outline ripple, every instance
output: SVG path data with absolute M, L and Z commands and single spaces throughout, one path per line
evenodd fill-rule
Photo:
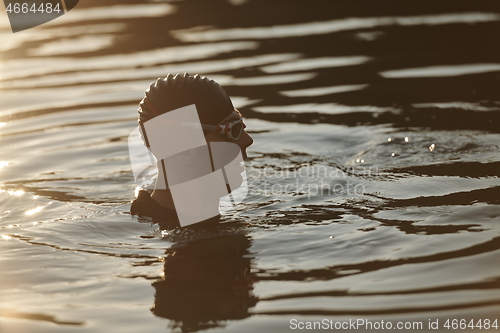
M 475 13 L 463 13 L 441 14 L 415 16 L 352 18 L 322 22 L 315 22 L 267 27 L 238 28 L 224 29 L 216 29 L 205 31 L 205 29 L 196 28 L 172 31 L 173 36 L 184 42 L 200 42 L 243 39 L 261 39 L 282 38 L 334 33 L 337 32 L 373 28 L 387 26 L 405 26 L 455 24 L 459 23 L 466 24 L 500 21 L 500 14 L 492 13 Z
M 297 54 L 271 54 L 259 56 L 238 58 L 233 58 L 230 60 L 219 60 L 196 62 L 191 62 L 133 69 L 99 70 L 95 70 L 83 72 L 46 75 L 33 78 L 21 80 L 6 81 L 5 83 L 0 82 L 0 88 L 9 89 L 49 87 L 57 87 L 65 85 L 86 84 L 124 80 L 136 80 L 157 77 L 159 73 L 181 73 L 185 72 L 192 73 L 207 73 L 240 69 L 247 67 L 259 66 L 259 65 L 281 61 L 297 57 Z
M 57 319 L 55 316 L 37 313 L 29 313 L 16 311 L 8 309 L 0 309 L 0 317 L 9 318 L 15 318 L 31 320 L 40 321 L 45 321 L 60 325 L 81 326 L 85 324 L 85 322 L 79 321 L 70 321 Z
M 305 104 L 284 105 L 272 106 L 257 106 L 252 109 L 266 113 L 302 113 L 300 114 L 309 113 L 336 114 L 356 112 L 379 112 L 396 111 L 396 109 L 392 107 L 380 107 L 368 105 L 353 106 L 330 103 L 321 104 L 317 103 L 309 103 Z
M 97 20 L 112 20 L 136 18 L 149 17 L 161 17 L 167 15 L 171 15 L 175 13 L 177 8 L 175 5 L 164 3 L 153 3 L 149 4 L 133 4 L 125 5 L 101 6 L 90 8 L 77 8 L 71 11 L 71 15 L 65 15 L 55 20 L 50 22 L 50 25 L 62 25 L 77 22 L 83 22 Z
M 241 86 L 255 86 L 264 85 L 283 84 L 297 82 L 301 82 L 312 79 L 318 74 L 315 73 L 303 73 L 299 74 L 295 74 L 275 75 L 241 78 L 235 78 L 228 81 L 228 84 L 232 83 L 233 84 Z
M 320 96 L 333 94 L 346 92 L 353 91 L 361 90 L 367 87 L 367 84 L 361 84 L 357 85 L 342 85 L 327 87 L 318 87 L 296 90 L 282 91 L 279 93 L 289 97 Z
M 444 77 L 465 75 L 483 73 L 496 71 L 500 71 L 500 64 L 492 63 L 486 63 L 484 64 L 474 64 L 452 65 L 435 66 L 416 68 L 409 68 L 385 71 L 380 73 L 380 75 L 386 78 L 409 78 L 432 77 Z
M 5 81 L 14 79 L 65 72 L 73 72 L 69 75 L 76 76 L 75 71 L 81 72 L 85 71 L 98 70 L 110 71 L 111 69 L 122 68 L 125 74 L 135 71 L 127 68 L 133 67 L 158 65 L 164 63 L 193 60 L 196 59 L 203 59 L 226 53 L 242 50 L 254 49 L 258 44 L 254 42 L 226 42 L 224 43 L 180 46 L 169 47 L 127 54 L 117 54 L 80 59 L 76 60 L 71 58 L 53 58 L 33 59 L 11 60 L 0 63 L 0 76 L 3 82 L 2 86 L 5 86 Z M 280 61 L 291 59 L 285 55 L 283 58 L 279 58 L 273 61 Z M 155 73 L 161 72 L 161 68 L 154 68 Z M 64 84 L 65 80 L 61 80 L 60 84 Z M 234 62 L 233 58 L 230 62 Z
M 85 36 L 68 39 L 60 39 L 56 41 L 46 43 L 39 47 L 28 50 L 28 54 L 34 56 L 49 56 L 65 54 L 73 54 L 89 52 L 100 50 L 110 47 L 113 43 L 115 36 L 113 35 L 98 35 L 96 36 Z
M 485 103 L 478 103 L 458 101 L 448 102 L 424 103 L 418 103 L 412 104 L 412 107 L 419 108 L 428 108 L 451 109 L 456 109 L 476 111 L 496 111 L 500 110 L 500 103 L 496 102 L 492 102 L 487 104 Z
M 350 66 L 362 64 L 367 62 L 373 58 L 366 56 L 350 56 L 348 57 L 332 57 L 310 58 L 284 62 L 277 64 L 265 66 L 260 68 L 265 72 L 270 73 L 277 73 L 295 71 L 310 70 L 315 69 Z
M 17 34 L 13 34 L 9 31 L 5 32 L 0 31 L 0 37 L 2 41 L 0 45 L 0 51 L 5 51 L 14 50 L 28 44 L 39 42 L 46 40 L 56 40 L 59 38 L 76 36 L 79 37 L 84 34 L 87 35 L 95 34 L 118 33 L 126 28 L 126 23 L 108 23 L 106 24 L 97 24 L 81 26 L 58 28 L 49 28 L 41 30 L 38 30 L 36 34 L 29 33 Z

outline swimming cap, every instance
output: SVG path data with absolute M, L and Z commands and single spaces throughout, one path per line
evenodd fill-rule
M 183 107 L 190 105 L 195 104 L 200 120 L 202 124 L 217 125 L 225 118 L 229 116 L 234 110 L 233 104 L 224 89 L 216 81 L 197 75 L 192 76 L 186 73 L 182 75 L 178 74 L 174 75 L 168 74 L 164 79 L 158 78 L 158 80 L 150 85 L 149 89 L 145 91 L 145 96 L 140 103 L 139 114 L 139 122 L 145 122 L 161 114 Z

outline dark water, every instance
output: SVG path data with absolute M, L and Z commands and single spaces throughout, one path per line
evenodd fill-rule
M 0 332 L 146 332 L 189 331 L 290 332 L 290 320 L 341 322 L 360 319 L 376 322 L 421 322 L 427 331 L 429 320 L 443 326 L 447 319 L 490 320 L 500 319 L 500 42 L 500 2 L 493 1 L 342 1 L 189 0 L 165 2 L 82 1 L 73 11 L 52 23 L 12 35 L 5 14 L 0 15 L 0 146 Z M 162 230 L 154 223 L 128 214 L 135 187 L 128 156 L 127 137 L 136 125 L 138 103 L 150 82 L 171 72 L 199 73 L 215 79 L 224 86 L 244 115 L 255 144 L 250 148 L 247 169 L 250 191 L 246 201 L 224 217 L 222 226 L 211 230 Z M 468 327 L 458 331 L 485 331 Z

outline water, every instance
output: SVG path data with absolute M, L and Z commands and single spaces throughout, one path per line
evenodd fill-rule
M 500 5 L 496 2 L 381 2 L 300 1 L 270 2 L 261 0 L 187 1 L 165 2 L 82 2 L 70 13 L 46 25 L 12 35 L 5 15 L 1 16 L 0 97 L 0 178 L 0 331 L 5 332 L 110 332 L 217 331 L 289 331 L 293 323 L 322 320 L 421 323 L 424 332 L 437 320 L 442 331 L 447 319 L 500 320 L 500 184 L 499 123 L 500 50 L 493 37 L 500 32 Z M 171 72 L 199 73 L 215 79 L 224 86 L 242 112 L 254 141 L 247 164 L 250 194 L 215 230 L 163 230 L 148 220 L 128 215 L 135 188 L 128 157 L 127 136 L 136 125 L 137 106 L 150 82 Z

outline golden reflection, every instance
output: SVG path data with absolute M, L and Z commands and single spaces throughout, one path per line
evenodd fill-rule
M 253 108 L 256 111 L 267 113 L 312 113 L 335 114 L 354 112 L 366 112 L 377 113 L 391 111 L 399 111 L 394 107 L 385 107 L 370 105 L 359 105 L 353 106 L 334 103 L 301 103 L 303 104 L 280 105 L 269 105 L 257 106 Z
M 280 91 L 279 93 L 285 96 L 290 97 L 307 97 L 322 96 L 332 94 L 361 90 L 367 87 L 369 84 L 359 84 L 357 85 L 339 85 L 327 87 L 316 87 L 296 90 Z
M 4 122 L 0 122 L 0 127 L 2 127 L 6 125 L 8 123 Z M 1 76 L 0 78 L 1 80 Z
M 473 63 L 471 64 L 445 65 L 441 66 L 433 66 L 410 68 L 397 69 L 384 71 L 379 73 L 383 78 L 413 78 L 436 77 L 448 77 L 493 72 L 500 70 L 500 63 Z
M 8 161 L 0 161 L 0 169 L 1 169 L 6 166 L 10 164 L 9 163 Z M 0 126 L 1 128 L 1 124 Z
M 428 15 L 404 16 L 371 17 L 355 18 L 345 18 L 319 22 L 296 23 L 286 25 L 260 26 L 248 28 L 208 29 L 191 28 L 171 31 L 171 33 L 174 37 L 183 42 L 202 42 L 228 40 L 257 39 L 290 38 L 289 37 L 309 36 L 380 27 L 401 26 L 438 25 L 461 24 L 468 24 L 482 22 L 493 22 L 500 21 L 500 15 L 496 13 L 465 12 L 467 13 L 451 13 Z
M 12 237 L 6 234 L 2 234 L 2 239 L 8 240 L 12 238 Z
M 24 194 L 25 192 L 21 190 L 10 190 L 6 191 L 9 195 L 16 196 L 20 196 Z M 0 192 L 5 192 L 5 190 L 0 190 Z
M 71 15 L 67 15 L 55 21 L 51 22 L 51 25 L 61 25 L 69 23 L 84 22 L 100 20 L 112 20 L 137 18 L 158 17 L 174 14 L 177 10 L 177 6 L 165 3 L 159 4 L 134 4 L 107 6 L 101 6 L 90 8 L 80 8 L 77 10 L 71 12 Z
M 28 215 L 32 215 L 40 211 L 44 208 L 44 206 L 40 206 L 38 207 L 37 207 L 26 212 L 25 214 Z
M 277 64 L 267 65 L 260 68 L 267 73 L 284 73 L 294 71 L 314 70 L 324 68 L 342 67 L 347 66 L 360 65 L 372 60 L 372 57 L 361 55 L 352 55 L 354 56 L 342 57 L 331 57 L 309 58 L 283 62 Z
M 108 48 L 113 44 L 114 39 L 114 35 L 95 35 L 93 36 L 82 36 L 71 38 L 66 38 L 51 42 L 47 42 L 36 48 L 29 49 L 27 54 L 34 56 L 51 56 L 65 54 L 74 54 L 88 52 L 93 52 Z

